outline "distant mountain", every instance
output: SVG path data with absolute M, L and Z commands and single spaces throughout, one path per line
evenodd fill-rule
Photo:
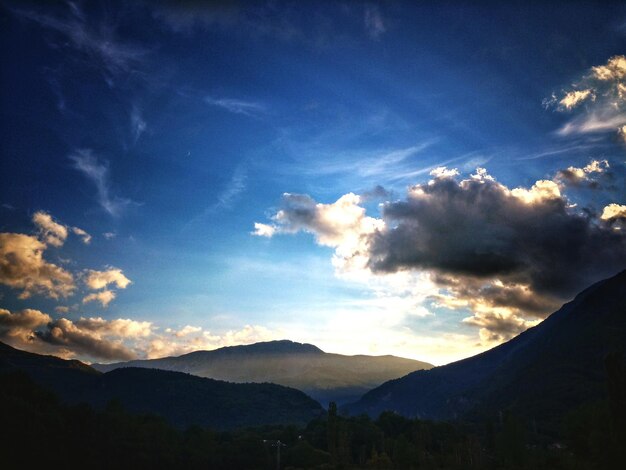
M 536 421 L 550 422 L 582 403 L 606 397 L 606 376 L 604 360 L 609 352 L 626 353 L 626 270 L 614 277 L 594 284 L 541 323 L 507 342 L 486 352 L 470 358 L 426 371 L 415 372 L 396 380 L 389 381 L 367 393 L 358 401 L 344 407 L 344 411 L 354 414 L 365 413 L 375 416 L 385 410 L 392 410 L 408 417 L 436 419 L 470 418 L 507 410 Z
M 94 368 L 103 372 L 125 367 L 135 367 L 150 368 L 183 372 L 199 376 L 239 383 L 248 382 L 270 382 L 299 389 L 305 392 L 325 406 L 331 401 L 341 404 L 356 400 L 364 393 L 388 380 L 400 377 L 417 370 L 433 368 L 431 364 L 414 360 L 392 356 L 369 356 L 365 355 L 349 356 L 327 353 L 313 345 L 281 340 L 240 346 L 226 347 L 211 351 L 198 351 L 180 356 L 149 360 L 139 360 L 113 364 L 94 364 Z
M 220 430 L 269 424 L 303 424 L 323 413 L 322 406 L 299 390 L 273 384 L 237 384 L 204 378 L 177 372 L 131 368 L 126 368 L 103 374 L 78 361 L 68 361 L 50 356 L 44 356 L 21 351 L 0 342 L 0 373 L 23 371 L 39 384 L 55 392 L 63 400 L 70 403 L 84 402 L 101 409 L 114 398 L 128 411 L 134 413 L 148 413 L 162 416 L 176 426 L 183 427 L 195 424 Z

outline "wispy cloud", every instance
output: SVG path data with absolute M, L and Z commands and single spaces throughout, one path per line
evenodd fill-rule
M 148 53 L 146 49 L 122 42 L 117 36 L 115 29 L 112 24 L 102 22 L 97 25 L 92 25 L 84 13 L 76 3 L 68 2 L 68 8 L 66 14 L 62 16 L 54 16 L 26 9 L 18 8 L 12 9 L 13 13 L 19 17 L 36 23 L 42 27 L 56 32 L 63 36 L 65 40 L 59 43 L 62 47 L 69 47 L 82 53 L 87 57 L 91 64 L 100 67 L 108 83 L 113 85 L 113 78 L 121 74 L 127 74 L 135 70 Z
M 219 194 L 217 202 L 212 206 L 212 210 L 226 209 L 230 208 L 237 197 L 246 189 L 247 173 L 245 168 L 243 165 L 239 165 L 236 169 L 228 184 L 220 194 Z
M 124 208 L 133 202 L 129 199 L 122 198 L 111 195 L 109 176 L 109 166 L 106 160 L 101 162 L 93 153 L 91 149 L 78 149 L 68 157 L 74 162 L 74 168 L 80 171 L 90 180 L 95 184 L 97 191 L 98 202 L 104 210 L 112 216 L 116 216 L 120 215 Z
M 133 137 L 133 143 L 136 143 L 141 136 L 147 129 L 147 124 L 143 117 L 140 109 L 137 105 L 133 105 L 130 116 L 131 133 Z
M 265 106 L 257 102 L 241 100 L 242 99 L 226 98 L 217 98 L 209 96 L 203 98 L 207 104 L 218 107 L 235 114 L 241 114 L 252 117 L 255 117 L 266 112 Z
M 378 40 L 382 34 L 386 32 L 387 29 L 383 18 L 377 5 L 366 5 L 364 12 L 364 24 L 367 32 L 370 37 L 375 40 Z
M 626 124 L 626 56 L 619 55 L 610 58 L 606 64 L 593 67 L 578 81 L 558 95 L 553 93 L 551 97 L 544 100 L 544 107 L 554 107 L 557 111 L 577 114 L 556 131 L 558 135 L 565 136 L 580 134 L 615 132 L 620 138 L 626 142 L 626 134 L 623 129 Z

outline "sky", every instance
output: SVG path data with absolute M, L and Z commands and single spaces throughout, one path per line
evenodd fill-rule
M 537 324 L 587 286 L 626 268 L 626 7 L 616 2 L 501 5 L 460 2 L 113 2 L 38 2 L 1 0 L 0 9 L 0 340 L 22 349 L 94 363 L 184 354 L 189 351 L 278 339 L 312 343 L 326 351 L 347 354 L 394 354 L 440 365 L 484 351 Z

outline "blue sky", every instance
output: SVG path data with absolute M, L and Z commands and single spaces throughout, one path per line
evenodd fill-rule
M 108 360 L 181 353 L 195 349 L 282 338 L 311 342 L 331 352 L 403 355 L 441 364 L 486 349 L 535 324 L 586 285 L 626 267 L 624 174 L 626 121 L 626 7 L 618 5 L 570 4 L 511 6 L 386 2 L 208 3 L 196 2 L 4 2 L 0 6 L 1 95 L 0 231 L 5 235 L 0 283 L 0 339 L 25 348 L 89 360 Z

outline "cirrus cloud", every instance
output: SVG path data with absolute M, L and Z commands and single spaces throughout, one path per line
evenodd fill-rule
M 567 122 L 556 132 L 560 135 L 564 136 L 576 134 L 599 133 L 613 131 L 623 140 L 625 135 L 623 131 L 626 124 L 626 55 L 617 55 L 609 59 L 606 64 L 592 67 L 575 83 L 568 89 L 559 94 L 553 94 L 551 98 L 544 100 L 545 107 L 555 107 L 558 112 L 572 112 L 576 115 Z

